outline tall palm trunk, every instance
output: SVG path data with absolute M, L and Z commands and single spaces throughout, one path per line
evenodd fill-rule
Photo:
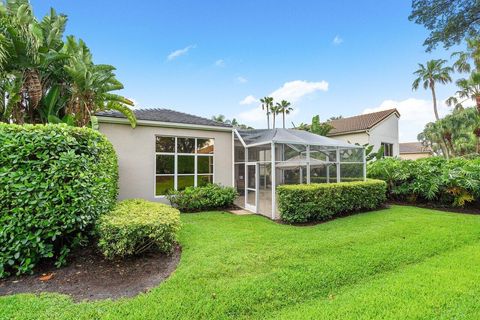
M 437 107 L 437 101 L 436 97 L 435 86 L 433 80 L 431 80 L 430 83 L 430 87 L 432 92 L 433 104 L 434 111 L 435 117 L 438 122 L 439 118 Z
M 285 123 L 285 119 L 286 113 L 285 115 L 285 111 L 284 109 L 282 113 L 283 115 L 283 126 L 284 130 L 286 126 Z
M 268 105 L 266 108 L 267 114 L 267 128 L 270 129 L 270 113 Z
M 273 124 L 272 122 L 273 127 L 271 128 L 275 129 L 276 125 L 276 114 L 274 111 L 272 114 L 272 115 Z

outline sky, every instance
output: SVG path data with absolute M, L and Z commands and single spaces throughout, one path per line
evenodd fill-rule
M 126 87 L 120 93 L 136 102 L 136 108 L 167 108 L 206 117 L 221 114 L 257 128 L 266 128 L 266 117 L 259 106 L 258 98 L 272 95 L 276 100 L 285 99 L 291 102 L 294 110 L 287 118 L 287 126 L 310 123 L 312 116 L 319 114 L 322 120 L 341 115 L 345 117 L 395 107 L 400 111 L 400 142 L 414 141 L 427 122 L 434 120 L 431 93 L 422 89 L 412 91 L 411 86 L 417 65 L 431 59 L 448 59 L 455 48 L 448 51 L 440 48 L 428 54 L 422 45 L 428 34 L 424 27 L 409 21 L 410 1 L 400 0 L 363 0 L 271 1 L 263 0 L 223 1 L 203 1 L 105 0 L 99 1 L 31 0 L 36 15 L 41 18 L 52 7 L 68 16 L 66 35 L 72 34 L 84 40 L 91 49 L 96 63 L 107 63 L 115 66 L 117 77 Z M 455 92 L 455 85 L 438 86 L 440 114 L 444 115 L 450 111 L 443 101 Z

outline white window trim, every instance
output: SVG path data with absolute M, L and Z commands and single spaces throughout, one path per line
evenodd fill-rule
M 205 137 L 177 136 L 156 134 L 154 137 L 155 150 L 154 155 L 154 177 L 153 182 L 154 186 L 153 191 L 154 198 L 163 199 L 167 196 L 165 195 L 156 195 L 156 177 L 161 176 L 174 177 L 174 190 L 178 190 L 178 177 L 185 176 L 194 176 L 194 187 L 198 187 L 198 176 L 212 176 L 212 183 L 215 183 L 215 138 Z M 156 161 L 157 155 L 167 155 L 174 156 L 174 174 L 157 174 Z M 194 159 L 194 174 L 178 174 L 178 156 L 192 156 Z M 156 152 L 156 137 L 169 137 L 175 139 L 174 152 Z M 187 138 L 195 140 L 195 153 L 178 153 L 178 138 Z M 214 149 L 213 153 L 209 154 L 199 154 L 197 148 L 198 139 L 204 139 L 213 140 Z M 211 157 L 213 161 L 212 168 L 212 173 L 198 173 L 198 157 Z

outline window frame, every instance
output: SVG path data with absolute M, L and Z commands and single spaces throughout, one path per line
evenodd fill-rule
M 194 187 L 198 187 L 198 176 L 211 176 L 212 183 L 215 183 L 215 138 L 211 137 L 193 136 L 180 136 L 172 135 L 154 134 L 154 173 L 153 186 L 154 184 L 153 192 L 154 198 L 166 198 L 165 194 L 161 195 L 157 195 L 156 191 L 157 187 L 156 181 L 158 176 L 170 177 L 174 177 L 174 190 L 178 190 L 178 177 L 185 176 L 194 176 Z M 174 163 L 173 174 L 157 174 L 157 155 L 167 155 L 174 156 Z M 194 158 L 194 174 L 178 174 L 178 156 L 189 156 Z M 157 152 L 156 145 L 157 137 L 163 137 L 174 138 L 175 141 L 174 152 Z M 185 138 L 194 139 L 195 143 L 194 153 L 182 153 L 178 152 L 178 138 Z M 210 157 L 212 160 L 212 173 L 198 173 L 198 157 Z M 198 153 L 198 139 L 212 140 L 214 148 L 212 153 L 206 154 Z
M 393 157 L 393 148 L 394 144 L 392 143 L 385 142 L 381 142 L 381 146 L 383 146 L 384 150 L 384 157 Z M 389 152 L 389 154 L 387 154 L 387 149 Z

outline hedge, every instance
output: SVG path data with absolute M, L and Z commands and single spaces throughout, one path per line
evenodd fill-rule
M 231 207 L 237 195 L 235 188 L 222 186 L 215 184 L 210 184 L 200 187 L 188 187 L 182 191 L 173 191 L 167 196 L 171 204 L 183 212 L 192 212 L 226 208 Z
M 278 208 L 282 220 L 288 223 L 298 223 L 327 220 L 339 215 L 360 210 L 371 210 L 379 207 L 386 201 L 386 182 L 378 180 L 368 180 L 366 181 L 348 182 L 321 184 L 282 185 L 277 187 Z
M 64 264 L 68 254 L 73 247 L 83 242 L 98 216 L 110 210 L 116 201 L 118 176 L 117 159 L 111 143 L 99 132 L 86 128 L 79 128 L 62 125 L 22 125 L 0 124 L 0 231 L 0 277 L 5 277 L 12 273 L 21 274 L 30 272 L 42 258 L 53 258 L 57 266 Z
M 130 199 L 119 202 L 111 212 L 101 216 L 97 225 L 97 233 L 99 237 L 98 245 L 103 254 L 110 259 L 127 257 L 125 256 L 137 255 L 149 250 L 155 250 L 166 253 L 171 252 L 177 239 L 177 233 L 180 227 L 180 215 L 179 211 L 165 204 L 150 202 L 140 199 Z
M 435 205 L 452 206 L 464 206 L 469 205 L 474 207 L 480 205 L 480 157 L 470 159 L 460 158 L 456 158 L 449 160 L 439 157 L 431 157 L 417 160 L 404 160 L 393 158 L 387 158 L 375 161 L 368 164 L 367 171 L 369 177 L 383 180 L 387 182 L 388 186 L 388 196 L 391 200 L 398 201 L 404 201 L 416 203 L 430 203 Z

